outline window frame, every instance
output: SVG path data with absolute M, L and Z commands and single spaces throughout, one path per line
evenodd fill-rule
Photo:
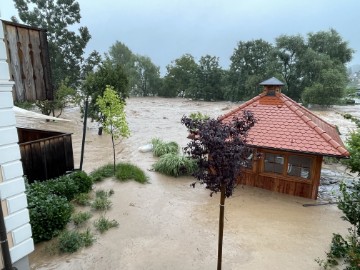
M 262 149 L 263 150 L 259 151 L 262 155 L 260 168 L 259 173 L 263 175 L 270 176 L 274 178 L 279 178 L 279 177 L 302 182 L 312 182 L 314 178 L 314 166 L 316 166 L 316 161 L 315 163 L 316 156 L 300 153 L 290 152 L 286 152 L 270 150 L 266 150 Z M 289 156 L 294 156 L 305 157 L 310 159 L 310 166 L 309 171 L 310 177 L 308 178 L 304 178 L 300 176 L 297 176 L 289 175 L 287 171 L 288 170 L 289 160 Z M 284 161 L 282 173 L 278 173 L 270 172 L 265 171 L 265 157 L 266 153 L 269 153 L 275 155 L 280 155 L 284 157 Z

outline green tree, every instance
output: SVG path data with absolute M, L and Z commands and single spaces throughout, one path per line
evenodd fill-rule
M 121 137 L 127 137 L 131 134 L 126 120 L 125 107 L 125 103 L 112 86 L 106 86 L 103 96 L 99 96 L 96 101 L 96 105 L 97 104 L 102 115 L 99 122 L 103 125 L 105 133 L 109 134 L 111 135 L 113 151 L 113 164 L 114 176 L 115 174 L 116 166 L 116 162 L 115 141 Z
M 237 47 L 231 57 L 231 63 L 228 75 L 228 82 L 229 86 L 225 94 L 226 100 L 237 101 L 247 99 L 252 97 L 257 94 L 257 85 L 263 80 L 270 76 L 276 76 L 275 71 L 275 62 L 273 49 L 273 45 L 261 39 L 244 42 L 243 41 L 239 42 Z
M 223 93 L 222 89 L 223 77 L 223 72 L 219 64 L 219 58 L 214 56 L 207 55 L 200 58 L 198 66 L 196 70 L 194 79 L 191 82 L 191 86 L 186 96 L 191 97 L 195 99 L 203 99 L 207 101 L 216 100 L 223 100 Z
M 110 61 L 105 61 L 101 63 L 97 71 L 88 75 L 82 86 L 81 90 L 84 97 L 88 97 L 89 99 L 88 115 L 95 121 L 101 121 L 102 117 L 102 114 L 96 102 L 98 96 L 102 96 L 105 90 L 108 85 L 112 86 L 120 98 L 123 102 L 129 95 L 128 80 L 124 72 L 122 67 L 119 65 L 113 65 Z
M 284 80 L 286 84 L 286 88 L 284 90 L 288 96 L 295 100 L 300 100 L 302 91 L 303 91 L 302 79 L 304 75 L 303 73 L 303 69 L 300 65 L 300 62 L 307 49 L 307 46 L 303 37 L 299 35 L 294 36 L 280 35 L 276 40 L 276 52 L 279 63 L 281 67 L 281 73 Z
M 194 80 L 196 71 L 198 67 L 197 63 L 195 61 L 193 56 L 189 54 L 185 54 L 179 58 L 172 61 L 170 65 L 167 66 L 167 73 L 164 78 L 164 82 L 163 87 L 159 95 L 167 97 L 185 96 L 185 95 L 189 96 L 190 91 L 192 82 Z
M 80 77 L 81 67 L 83 60 L 84 50 L 91 37 L 87 27 L 79 27 L 77 33 L 71 30 L 75 25 L 80 23 L 81 16 L 79 3 L 74 0 L 21 0 L 14 0 L 15 6 L 18 12 L 19 17 L 21 21 L 28 25 L 46 29 L 49 48 L 49 52 L 52 74 L 52 78 L 55 89 L 58 89 L 62 82 L 68 80 L 69 87 L 74 87 L 78 85 Z M 17 20 L 14 16 L 13 20 Z
M 145 56 L 137 55 L 135 63 L 136 77 L 137 77 L 136 84 L 132 90 L 132 94 L 136 95 L 145 96 L 152 96 L 156 95 L 160 86 L 160 68 L 154 65 L 149 57 Z

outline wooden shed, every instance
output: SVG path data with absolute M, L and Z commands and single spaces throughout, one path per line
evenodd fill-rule
M 252 111 L 258 121 L 248 134 L 247 142 L 249 146 L 253 148 L 253 153 L 248 159 L 248 163 L 238 179 L 238 183 L 287 194 L 313 199 L 317 199 L 323 156 L 330 156 L 342 158 L 349 156 L 335 126 L 326 122 L 281 92 L 281 88 L 284 84 L 276 78 L 272 78 L 261 83 L 264 89 L 262 93 L 219 118 L 223 122 L 231 121 L 234 116 L 241 116 L 244 110 Z
M 66 172 L 74 170 L 74 164 L 71 133 L 68 133 L 22 128 L 17 128 L 20 148 L 21 158 L 24 174 L 27 178 L 30 184 L 36 180 L 40 181 L 57 177 L 66 173 Z

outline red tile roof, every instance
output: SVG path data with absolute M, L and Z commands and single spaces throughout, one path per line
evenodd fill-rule
M 247 110 L 252 112 L 257 120 L 255 126 L 251 128 L 247 139 L 249 145 L 253 146 L 260 147 L 318 154 L 328 156 L 348 157 L 349 153 L 346 149 L 339 135 L 335 126 L 326 122 L 282 93 L 278 93 L 274 96 L 269 96 L 263 93 L 244 103 L 237 108 L 218 118 L 224 122 L 231 121 L 234 116 L 241 116 L 243 111 Z

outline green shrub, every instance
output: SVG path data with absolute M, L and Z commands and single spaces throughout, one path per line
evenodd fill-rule
M 94 236 L 92 234 L 89 229 L 84 232 L 72 231 L 70 231 L 66 230 L 60 234 L 58 241 L 59 250 L 62 252 L 71 253 L 75 252 L 81 248 L 85 246 L 86 247 L 92 245 L 95 240 Z
M 148 178 L 142 170 L 136 166 L 128 163 L 120 163 L 116 165 L 116 178 L 122 181 L 124 181 L 132 179 L 140 183 L 144 183 L 148 182 Z
M 90 205 L 90 194 L 88 193 L 81 193 L 76 195 L 75 194 L 74 201 L 74 202 L 81 206 L 86 206 Z
M 110 221 L 111 220 L 109 220 L 103 216 L 102 216 L 94 222 L 94 225 L 97 230 L 101 233 L 103 233 L 113 227 L 118 227 L 119 223 L 115 220 L 114 219 Z
M 179 145 L 175 142 L 170 142 L 166 143 L 161 140 L 162 139 L 155 138 L 151 141 L 153 145 L 153 152 L 154 156 L 159 157 L 165 154 L 170 153 L 178 153 L 179 151 Z
M 197 167 L 196 161 L 188 157 L 184 156 L 177 155 L 177 154 L 170 153 L 162 156 L 160 158 L 153 166 L 154 170 L 161 173 L 175 177 L 183 175 L 189 175 L 193 173 L 196 169 Z
M 68 201 L 71 201 L 75 196 L 75 195 L 80 193 L 78 185 L 76 184 L 74 180 L 67 175 L 65 175 L 57 178 L 48 180 L 42 183 L 48 187 L 50 192 L 59 196 L 61 196 L 66 197 Z
M 45 240 L 49 240 L 58 234 L 58 232 L 62 230 L 70 220 L 71 214 L 73 210 L 71 205 L 65 197 L 58 196 L 54 194 L 51 194 L 37 190 L 31 190 L 31 186 L 27 191 L 28 205 L 33 238 L 35 243 Z
M 92 217 L 91 213 L 87 212 L 77 212 L 79 213 L 74 213 L 71 218 L 74 223 L 75 226 L 81 226 L 83 224 Z
M 90 173 L 90 176 L 94 182 L 97 182 L 101 181 L 106 178 L 114 176 L 113 175 L 113 165 L 111 164 L 107 164 L 97 169 Z
M 109 210 L 112 204 L 110 200 L 109 200 L 107 196 L 105 197 L 96 197 L 94 201 L 91 204 L 91 208 L 95 210 L 104 211 Z
M 81 248 L 83 244 L 82 243 L 82 239 L 80 233 L 77 231 L 70 231 L 66 230 L 60 234 L 58 239 L 59 243 L 59 250 L 62 252 L 71 253 L 75 252 Z
M 89 176 L 83 171 L 75 171 L 68 176 L 72 179 L 73 179 L 78 188 L 78 193 L 86 193 L 90 191 L 91 191 L 93 183 L 93 179 Z

